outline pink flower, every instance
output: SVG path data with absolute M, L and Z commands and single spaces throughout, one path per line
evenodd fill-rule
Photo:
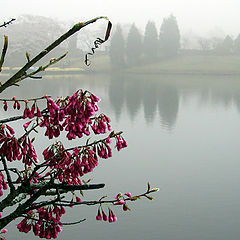
M 33 117 L 29 108 L 26 106 L 25 111 L 24 109 L 23 119 L 28 118 L 28 117 L 31 118 Z
M 117 217 L 115 215 L 112 210 L 111 211 L 113 222 L 116 222 L 117 221 Z
M 37 106 L 37 117 L 42 117 L 42 115 L 40 110 Z
M 91 98 L 93 102 L 99 102 L 100 100 L 98 97 L 93 94 L 91 94 Z
M 129 192 L 124 194 L 130 198 L 133 197 L 131 196 L 133 195 Z
M 117 217 L 116 217 L 111 209 L 109 209 L 109 215 L 108 220 L 110 223 L 113 222 L 117 221 Z
M 26 123 L 22 126 L 25 128 L 26 130 L 32 121 L 30 121 Z
M 102 220 L 102 216 L 100 210 L 101 209 L 98 209 L 98 213 L 96 217 L 96 220 Z
M 125 200 L 121 199 L 123 200 L 120 200 L 114 203 L 114 205 L 122 205 L 126 203 Z
M 130 208 L 126 205 L 128 204 L 124 204 L 123 206 L 123 210 L 126 211 L 130 210 Z
M 4 229 L 0 232 L 3 233 L 7 233 L 9 231 L 6 229 Z
M 4 101 L 4 109 L 6 112 L 8 108 L 7 101 Z
M 108 217 L 102 209 L 102 213 L 103 219 L 104 221 L 108 221 Z
M 123 196 L 121 195 L 123 194 L 119 193 L 115 196 L 116 201 L 117 200 L 121 197 Z
M 76 202 L 80 202 L 79 203 L 83 201 L 78 197 L 76 195 Z
M 119 152 L 122 148 L 124 148 L 128 146 L 128 145 L 124 138 L 121 136 L 116 136 L 116 140 L 117 142 L 115 146 Z
M 7 129 L 9 130 L 10 134 L 14 135 L 15 133 L 16 132 L 12 129 L 14 128 L 12 128 L 8 125 L 6 124 Z

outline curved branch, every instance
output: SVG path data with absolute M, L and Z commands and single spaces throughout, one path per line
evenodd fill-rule
M 27 63 L 15 74 L 3 84 L 0 87 L 0 93 L 4 91 L 7 88 L 15 84 L 16 84 L 17 80 L 23 76 L 24 76 L 27 70 L 41 59 L 47 54 L 55 48 L 72 35 L 80 30 L 84 27 L 90 24 L 95 22 L 100 19 L 107 19 L 108 21 L 108 18 L 104 16 L 99 16 L 101 17 L 97 17 L 85 22 L 81 22 L 76 24 L 67 32 L 61 36 L 54 42 L 51 44 L 46 48 L 30 61 Z

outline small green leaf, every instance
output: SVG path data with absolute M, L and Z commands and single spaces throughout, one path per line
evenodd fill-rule
M 26 57 L 28 61 L 29 63 L 30 61 L 30 55 L 27 51 L 26 53 Z
M 147 191 L 149 192 L 151 187 L 149 182 L 147 183 L 148 189 Z
M 151 196 L 147 195 L 144 196 L 150 200 L 154 200 L 155 199 Z
M 80 190 L 80 194 L 84 197 L 84 194 L 82 190 Z
M 149 191 L 150 193 L 159 191 L 161 189 L 157 188 L 154 188 Z

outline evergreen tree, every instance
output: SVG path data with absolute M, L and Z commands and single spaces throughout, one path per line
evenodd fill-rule
M 136 24 L 132 24 L 128 34 L 126 46 L 126 51 L 127 63 L 131 66 L 139 64 L 141 62 L 142 48 L 142 37 L 139 31 L 135 25 Z
M 239 54 L 240 54 L 240 33 L 234 41 L 234 53 Z
M 229 35 L 227 35 L 220 46 L 219 53 L 224 54 L 229 54 L 233 52 L 234 41 L 233 40 Z
M 109 51 L 111 63 L 113 67 L 116 67 L 120 68 L 125 66 L 125 55 L 124 57 L 125 49 L 125 42 L 122 34 L 122 30 L 120 26 L 121 25 L 117 25 L 116 30 L 112 37 Z
M 144 58 L 145 58 L 148 63 L 157 59 L 157 56 L 158 36 L 157 30 L 154 22 L 149 21 L 146 26 L 144 36 L 143 44 L 143 48 Z
M 160 54 L 164 57 L 175 56 L 177 55 L 180 48 L 180 34 L 176 18 L 172 15 L 171 14 L 168 18 L 164 18 L 160 30 L 159 42 L 159 46 Z

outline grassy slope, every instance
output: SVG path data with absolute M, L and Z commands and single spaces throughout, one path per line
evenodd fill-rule
M 140 73 L 153 74 L 157 73 L 182 74 L 233 74 L 240 75 L 240 56 L 203 56 L 198 55 L 194 56 L 180 56 L 170 59 L 160 61 L 149 64 L 142 65 L 129 68 L 125 68 L 126 72 L 135 73 Z M 84 59 L 77 58 L 75 59 L 69 59 L 69 61 L 71 68 L 78 68 L 79 70 L 94 71 L 98 72 L 111 71 L 111 66 L 109 56 L 96 55 L 90 57 L 91 65 L 87 67 L 84 63 Z
M 154 63 L 139 67 L 135 67 L 128 70 L 131 72 L 154 73 L 191 73 L 214 74 L 240 74 L 240 56 L 180 56 L 175 58 L 162 61 Z

